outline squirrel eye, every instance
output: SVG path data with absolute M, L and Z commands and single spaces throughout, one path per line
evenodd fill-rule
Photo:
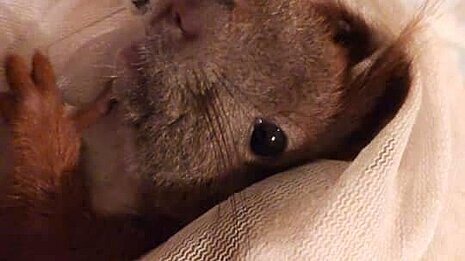
M 150 1 L 151 0 L 131 0 L 133 4 L 134 4 L 136 8 L 140 9 L 146 6 Z
M 287 147 L 287 139 L 286 135 L 280 127 L 273 123 L 262 119 L 258 119 L 253 127 L 253 131 L 251 136 L 250 145 L 251 150 L 255 155 L 263 157 L 277 157 L 284 153 Z
M 352 27 L 348 22 L 344 20 L 340 20 L 337 24 L 337 31 L 333 38 L 335 42 L 345 46 L 349 44 L 352 37 L 353 37 L 352 33 Z

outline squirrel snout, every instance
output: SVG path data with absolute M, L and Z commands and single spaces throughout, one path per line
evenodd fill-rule
M 202 12 L 202 8 L 200 6 L 200 0 L 172 0 L 171 6 L 170 10 L 168 14 L 174 25 L 178 27 L 186 38 L 194 38 L 200 34 L 201 26 L 200 24 Z

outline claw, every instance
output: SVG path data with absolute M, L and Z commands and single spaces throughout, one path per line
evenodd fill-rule
M 104 89 L 94 101 L 87 106 L 83 108 L 78 111 L 72 116 L 78 129 L 81 130 L 85 129 L 90 126 L 96 122 L 102 117 L 108 114 L 117 102 L 113 95 L 112 91 L 113 81 L 109 81 L 106 85 Z
M 42 91 L 47 91 L 52 92 L 57 90 L 56 85 L 55 75 L 51 64 L 48 58 L 41 53 L 42 52 L 37 51 L 34 55 L 33 60 L 33 70 L 32 74 L 34 81 L 38 88 L 42 89 Z
M 8 55 L 5 62 L 6 74 L 8 83 L 12 92 L 16 95 L 23 97 L 27 95 L 31 91 L 31 87 L 35 85 L 34 84 L 30 76 L 27 64 L 22 57 L 15 55 Z

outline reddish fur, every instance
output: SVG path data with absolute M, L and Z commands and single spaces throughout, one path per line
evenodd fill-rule
M 32 78 L 27 70 L 25 62 L 18 56 L 10 56 L 6 61 L 7 75 L 12 93 L 0 97 L 0 111 L 11 127 L 13 138 L 14 169 L 10 173 L 2 187 L 0 201 L 0 260 L 48 260 L 52 257 L 57 260 L 90 259 L 106 257 L 95 247 L 106 245 L 120 250 L 107 257 L 113 259 L 134 258 L 133 253 L 140 253 L 144 245 L 137 242 L 144 242 L 143 235 L 118 221 L 103 221 L 93 216 L 87 197 L 87 193 L 83 178 L 83 173 L 77 168 L 81 143 L 81 129 L 91 124 L 105 112 L 107 97 L 105 93 L 89 106 L 72 115 L 67 114 L 55 83 L 53 72 L 48 60 L 38 52 L 34 57 Z M 80 251 L 72 251 L 73 247 Z

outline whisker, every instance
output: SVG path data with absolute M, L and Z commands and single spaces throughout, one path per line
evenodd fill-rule
M 120 77 L 117 75 L 104 75 L 106 76 L 101 76 L 102 79 L 109 79 L 109 80 L 113 79 L 117 79 Z
M 207 114 L 213 129 L 217 143 L 217 146 L 218 152 L 221 156 L 222 160 L 222 165 L 223 169 L 222 169 L 217 173 L 220 173 L 226 171 L 231 165 L 230 157 L 228 149 L 227 150 L 228 145 L 223 135 L 222 134 L 222 129 L 221 124 L 218 118 L 219 116 L 215 109 L 213 108 L 216 106 L 209 106 L 209 104 L 205 104 L 206 108 L 205 107 L 205 111 Z M 226 151 L 223 150 L 224 147 L 226 147 Z
M 114 69 L 118 68 L 114 65 L 106 64 L 92 64 L 91 67 L 94 68 L 103 68 Z
M 197 94 L 189 87 L 188 90 L 194 97 L 201 97 L 201 99 L 196 99 L 198 105 L 200 109 L 204 112 L 206 117 L 209 135 L 212 135 L 213 147 L 213 151 L 215 159 L 218 163 L 216 166 L 217 173 L 220 173 L 228 168 L 226 156 L 221 149 L 222 143 L 217 130 L 220 126 L 217 126 L 218 122 L 214 120 L 216 118 L 212 114 L 210 107 L 206 100 Z M 195 84 L 207 84 L 198 77 L 197 73 L 193 72 L 195 79 Z M 217 221 L 221 221 L 221 212 L 222 210 L 220 204 L 217 209 Z M 211 88 L 210 86 L 206 88 Z
M 246 94 L 242 91 L 240 87 L 234 86 L 233 86 L 231 82 L 226 83 L 227 79 L 222 73 L 214 72 L 217 73 L 217 77 L 223 81 L 225 81 L 223 85 L 230 95 L 237 98 L 238 100 L 242 100 L 246 102 L 239 102 L 239 104 L 242 108 L 244 112 L 248 115 L 253 117 L 254 116 L 249 113 L 250 109 L 251 108 L 247 108 L 242 104 L 251 104 L 253 108 L 261 114 L 263 114 L 261 107 L 254 102 L 250 100 Z M 230 89 L 234 88 L 235 92 L 234 92 Z M 231 88 L 229 87 L 227 86 L 231 85 Z M 240 97 L 235 97 L 238 96 Z
M 54 45 L 60 43 L 60 42 L 72 37 L 73 36 L 85 30 L 86 29 L 95 25 L 102 21 L 112 17 L 113 16 L 118 14 L 127 10 L 127 8 L 125 7 L 121 7 L 104 16 L 99 19 L 88 24 L 64 36 L 59 38 L 45 47 L 45 49 L 49 49 L 50 48 Z
M 216 117 L 215 118 L 217 122 L 219 133 L 221 136 L 223 144 L 226 150 L 225 149 L 227 160 L 228 158 L 229 167 L 233 166 L 234 163 L 231 155 L 231 151 L 229 149 L 231 144 L 233 144 L 234 143 L 229 144 L 228 141 L 227 137 L 225 137 L 224 133 L 225 125 L 224 127 L 225 122 L 229 124 L 229 120 L 225 119 L 226 115 L 225 111 L 220 111 L 222 106 L 219 102 L 220 101 L 219 97 L 218 92 L 214 85 L 210 85 L 208 88 L 207 94 L 208 92 L 209 97 L 212 101 L 211 110 L 212 108 L 213 113 Z M 218 107 L 216 103 L 216 102 L 218 102 Z M 229 125 L 225 127 L 229 127 L 231 125 Z M 205 74 L 204 77 L 206 77 Z
M 241 226 L 240 221 L 239 212 L 242 212 L 242 208 L 245 208 L 245 204 L 241 204 L 245 201 L 244 195 L 240 190 L 231 196 L 231 206 L 234 214 L 235 232 L 237 237 L 240 232 L 239 227 Z M 219 74 L 215 71 L 214 73 L 216 78 L 216 80 L 233 99 L 234 101 L 236 97 L 233 92 L 230 90 L 225 77 L 218 77 Z M 227 120 L 228 137 L 233 141 L 232 144 L 236 144 L 233 133 L 232 134 L 231 122 Z M 226 116 L 226 112 L 224 109 L 223 104 L 219 104 L 220 110 Z M 250 246 L 250 241 L 248 237 L 245 237 L 246 245 Z M 214 89 L 216 96 L 219 96 L 219 89 Z M 232 148 L 234 148 L 236 155 L 239 155 L 236 145 Z M 238 103 L 241 105 L 243 103 Z M 248 111 L 247 109 L 243 111 Z
M 226 125 L 227 132 L 227 136 L 228 134 L 230 140 L 232 141 L 231 144 L 233 144 L 233 148 L 236 155 L 237 157 L 239 154 L 239 153 L 236 146 L 235 147 L 236 142 L 235 137 L 232 132 L 232 130 L 231 121 L 230 121 L 226 119 L 226 121 L 227 127 Z M 224 104 L 220 103 L 218 105 L 219 108 L 219 112 L 224 116 L 222 117 L 226 118 L 226 111 L 224 108 Z M 221 86 L 224 87 L 225 90 L 229 88 L 225 86 L 226 84 L 222 81 L 220 79 L 216 79 Z M 216 88 L 213 89 L 214 94 L 218 99 L 219 97 L 219 90 Z M 234 97 L 231 92 L 227 92 L 231 97 L 234 101 Z

